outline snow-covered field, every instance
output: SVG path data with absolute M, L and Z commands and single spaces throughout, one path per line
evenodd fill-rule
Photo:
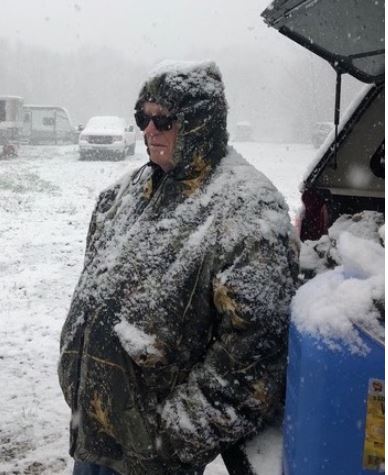
M 82 264 L 87 225 L 98 193 L 128 170 L 134 169 L 146 161 L 144 145 L 138 141 L 136 155 L 123 162 L 79 162 L 77 146 L 21 147 L 18 158 L 0 161 L 0 243 L 2 251 L 0 257 L 0 294 L 1 298 L 0 355 L 0 474 L 59 474 L 71 474 L 71 461 L 68 455 L 68 424 L 69 414 L 57 382 L 56 367 L 59 345 L 59 335 Z M 234 144 L 238 151 L 272 180 L 285 195 L 290 207 L 290 215 L 294 216 L 299 206 L 298 183 L 308 164 L 315 155 L 314 149 L 307 145 L 288 145 L 249 143 Z M 273 447 L 266 447 L 273 461 L 273 474 L 263 467 L 263 475 L 277 474 L 279 445 L 274 442 Z M 217 459 L 206 469 L 206 475 L 225 475 L 226 471 L 221 460 Z

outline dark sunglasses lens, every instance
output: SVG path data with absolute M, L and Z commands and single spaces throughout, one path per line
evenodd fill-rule
M 145 114 L 141 111 L 137 111 L 135 114 L 135 120 L 137 125 L 141 131 L 144 131 L 145 129 L 148 125 L 151 119 L 151 117 Z
M 165 116 L 155 116 L 151 118 L 154 123 L 156 128 L 160 131 L 167 131 L 171 129 L 173 124 L 174 118 Z
M 171 129 L 173 124 L 174 120 L 176 120 L 174 116 L 150 116 L 146 114 L 142 111 L 137 111 L 135 114 L 135 120 L 137 125 L 141 131 L 144 131 L 147 127 L 150 121 L 152 120 L 156 128 L 160 131 L 167 131 Z

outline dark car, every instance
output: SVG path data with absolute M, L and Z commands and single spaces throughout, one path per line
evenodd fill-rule
M 371 0 L 317 0 L 313 2 L 306 0 L 275 0 L 269 8 L 261 13 L 268 25 L 329 62 L 337 72 L 336 97 L 333 125 L 335 132 L 332 139 L 322 149 L 315 163 L 306 174 L 302 187 L 302 198 L 304 209 L 299 222 L 301 240 L 318 239 L 340 215 L 347 213 L 352 214 L 365 210 L 384 211 L 384 190 L 385 186 L 384 163 L 384 132 L 385 128 L 384 111 L 385 78 L 384 69 L 384 3 Z M 353 104 L 353 110 L 345 116 L 340 124 L 339 118 L 341 87 L 341 76 L 347 73 L 368 84 Z

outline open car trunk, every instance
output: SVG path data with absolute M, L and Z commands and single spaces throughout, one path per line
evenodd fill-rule
M 328 61 L 337 69 L 349 74 L 364 82 L 379 82 L 384 80 L 384 1 L 368 0 L 276 0 L 261 14 L 267 24 L 286 36 Z
M 366 210 L 384 212 L 385 206 L 385 170 L 384 113 L 385 89 L 383 84 L 379 84 L 370 89 L 354 112 L 344 125 L 337 139 L 338 150 L 335 155 L 333 144 L 325 150 L 305 180 L 302 186 L 302 199 L 305 209 L 303 218 L 300 224 L 300 236 L 302 240 L 310 239 L 314 240 L 327 233 L 328 229 L 339 216 L 346 214 L 353 214 Z
M 267 24 L 307 49 L 329 62 L 337 72 L 336 97 L 334 112 L 335 138 L 331 144 L 327 143 L 302 185 L 302 200 L 304 204 L 304 214 L 300 222 L 300 236 L 302 240 L 310 239 L 314 240 L 327 233 L 328 228 L 341 214 L 352 214 L 365 210 L 384 211 L 385 162 L 384 127 L 384 47 L 384 1 L 378 0 L 275 0 L 262 14 Z M 373 84 L 355 111 L 343 120 L 339 131 L 341 76 L 345 72 L 364 82 Z

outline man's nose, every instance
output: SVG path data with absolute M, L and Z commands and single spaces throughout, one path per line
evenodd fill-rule
M 151 119 L 148 124 L 146 128 L 144 129 L 144 133 L 148 135 L 154 135 L 158 133 L 159 132 L 157 128 L 156 128 L 154 123 L 152 119 Z

